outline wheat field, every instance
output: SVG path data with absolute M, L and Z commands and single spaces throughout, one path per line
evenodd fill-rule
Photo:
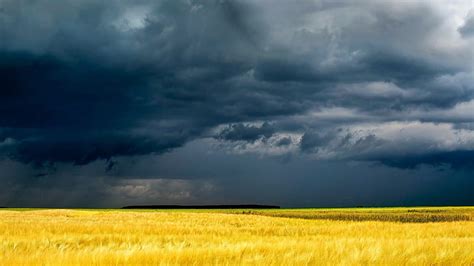
M 140 211 L 136 210 L 0 210 L 0 265 L 146 265 L 305 265 L 474 265 L 474 207 L 459 208 L 437 208 L 349 209 L 225 210 Z

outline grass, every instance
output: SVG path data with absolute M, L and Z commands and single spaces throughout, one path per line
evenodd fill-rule
M 474 207 L 451 207 L 431 208 L 367 208 L 345 209 L 292 209 L 270 210 L 71 210 L 0 209 L 0 265 L 56 265 L 75 264 L 96 265 L 100 264 L 115 265 L 133 264 L 184 265 L 250 265 L 254 264 L 273 265 L 350 265 L 354 264 L 403 265 L 474 265 Z
M 327 209 L 291 209 L 275 211 L 249 211 L 245 213 L 265 216 L 310 219 L 322 219 L 344 221 L 381 221 L 394 222 L 415 223 L 438 222 L 463 221 L 474 221 L 474 208 L 464 207 L 425 207 L 423 208 L 367 208 Z

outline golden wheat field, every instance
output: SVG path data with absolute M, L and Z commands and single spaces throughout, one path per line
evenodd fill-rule
M 111 210 L 26 210 L 7 209 L 0 211 L 0 265 L 68 265 L 72 264 L 91 265 L 127 265 L 131 264 L 176 265 L 328 265 L 474 265 L 474 208 L 470 207 L 442 208 L 304 209 L 258 210 L 181 210 L 177 211 Z

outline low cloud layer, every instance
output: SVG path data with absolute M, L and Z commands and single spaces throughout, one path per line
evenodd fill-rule
M 284 161 L 296 156 L 321 162 L 327 161 L 379 163 L 392 167 L 411 169 L 427 165 L 472 171 L 474 147 L 474 64 L 473 9 L 471 1 L 333 1 L 305 0 L 294 3 L 279 1 L 166 1 L 52 1 L 2 0 L 0 4 L 0 160 L 17 162 L 40 171 L 62 164 L 82 166 L 106 161 L 106 171 L 117 167 L 118 158 L 140 158 L 144 156 L 160 156 L 197 140 L 228 153 L 257 155 Z

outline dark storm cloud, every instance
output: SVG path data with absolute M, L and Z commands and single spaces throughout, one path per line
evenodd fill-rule
M 84 164 L 100 159 L 109 159 L 117 155 L 128 156 L 144 154 L 148 154 L 173 148 L 179 146 L 185 140 L 177 138 L 174 143 L 170 137 L 161 143 L 159 139 L 152 139 L 148 136 L 134 136 L 128 133 L 124 135 L 104 132 L 97 134 L 88 133 L 86 134 L 73 135 L 69 134 L 66 139 L 60 135 L 54 135 L 50 132 L 50 139 L 41 138 L 21 140 L 14 144 L 10 153 L 10 158 L 25 162 L 30 162 L 36 165 L 41 166 L 43 162 L 72 162 L 79 165 Z
M 474 35 L 474 11 L 471 11 L 466 18 L 464 23 L 459 29 L 459 31 L 463 37 L 468 37 L 466 38 L 473 37 Z
M 270 138 L 275 132 L 275 128 L 268 123 L 264 123 L 260 126 L 258 126 L 239 124 L 233 124 L 224 129 L 218 134 L 217 138 L 230 141 L 244 141 L 253 142 L 259 139 L 263 139 Z
M 433 153 L 428 154 L 424 155 L 410 155 L 391 158 L 379 158 L 379 161 L 391 166 L 403 168 L 414 168 L 421 164 L 425 164 L 429 165 L 440 166 L 446 165 L 456 169 L 460 168 L 465 169 L 472 171 L 474 170 L 474 150 L 459 150 L 457 151 L 452 151 Z
M 285 137 L 277 141 L 276 145 L 279 146 L 286 146 L 292 144 L 292 139 L 287 137 Z
M 235 99 L 222 99 L 226 89 L 223 85 L 223 81 L 246 70 L 251 62 L 246 62 L 256 42 L 253 38 L 258 27 L 249 28 L 249 20 L 242 20 L 247 7 L 241 4 L 209 2 L 193 5 L 186 2 L 163 1 L 158 4 L 141 2 L 136 6 L 130 2 L 123 5 L 116 1 L 110 3 L 84 2 L 75 7 L 74 2 L 34 2 L 8 1 L 3 5 L 2 50 L 0 56 L 0 71 L 2 79 L 0 122 L 17 144 L 6 152 L 9 157 L 27 162 L 62 162 L 87 163 L 97 159 L 123 155 L 134 155 L 165 151 L 181 145 L 187 140 L 199 136 L 202 130 L 220 122 L 222 116 L 213 109 L 216 104 Z M 133 8 L 139 8 L 141 3 L 148 9 L 146 15 L 133 13 Z M 125 28 L 130 23 L 142 28 L 134 30 Z M 127 8 L 132 8 L 131 18 L 127 18 Z M 64 11 L 50 13 L 49 9 Z
M 406 147 L 423 143 L 423 128 L 411 134 L 409 143 L 382 132 L 359 134 L 351 128 L 363 123 L 414 122 L 443 122 L 451 125 L 453 129 L 432 128 L 461 134 L 463 139 L 448 147 L 440 144 L 440 138 L 432 137 L 429 142 L 440 149 L 425 149 L 422 158 L 413 149 L 402 149 L 414 164 L 420 163 L 466 161 L 458 158 L 470 154 L 462 152 L 453 156 L 434 156 L 441 152 L 474 149 L 471 130 L 455 131 L 459 122 L 472 122 L 474 118 L 468 114 L 474 96 L 472 59 L 471 16 L 448 12 L 441 4 L 428 1 L 399 2 L 395 1 L 301 1 L 294 3 L 283 1 L 65 1 L 6 1 L 1 2 L 0 53 L 0 153 L 3 157 L 37 165 L 60 163 L 87 164 L 97 160 L 111 160 L 116 157 L 161 154 L 211 134 L 217 128 L 224 129 L 214 137 L 223 142 L 246 141 L 260 146 L 259 139 L 281 152 L 291 151 L 299 141 L 299 150 L 322 159 L 329 157 L 344 160 L 372 160 L 402 167 L 407 164 L 394 164 L 385 159 L 400 156 L 391 147 Z M 399 124 L 401 132 L 410 124 Z M 465 20 L 461 26 L 456 15 Z M 423 159 L 432 155 L 438 159 Z
M 474 203 L 474 197 L 472 172 L 445 168 L 441 171 L 433 168 L 424 166 L 414 169 L 389 168 L 379 164 L 363 163 L 350 163 L 339 161 L 316 161 L 303 156 L 299 156 L 284 162 L 261 156 L 228 154 L 220 150 L 209 151 L 208 145 L 199 140 L 157 156 L 144 156 L 139 160 L 134 161 L 126 158 L 116 158 L 119 162 L 111 172 L 105 173 L 102 161 L 98 161 L 82 166 L 59 165 L 56 171 L 40 178 L 26 177 L 35 170 L 17 162 L 5 161 L 0 163 L 1 174 L 0 182 L 7 185 L 0 186 L 0 202 L 2 206 L 33 207 L 119 207 L 131 204 L 238 204 L 247 203 L 276 204 L 286 207 L 396 206 L 407 205 L 411 206 L 442 205 L 470 205 Z
M 300 147 L 302 151 L 309 151 L 323 147 L 327 145 L 329 141 L 331 141 L 334 137 L 329 134 L 324 134 L 312 132 L 306 132 L 302 137 L 300 143 Z

